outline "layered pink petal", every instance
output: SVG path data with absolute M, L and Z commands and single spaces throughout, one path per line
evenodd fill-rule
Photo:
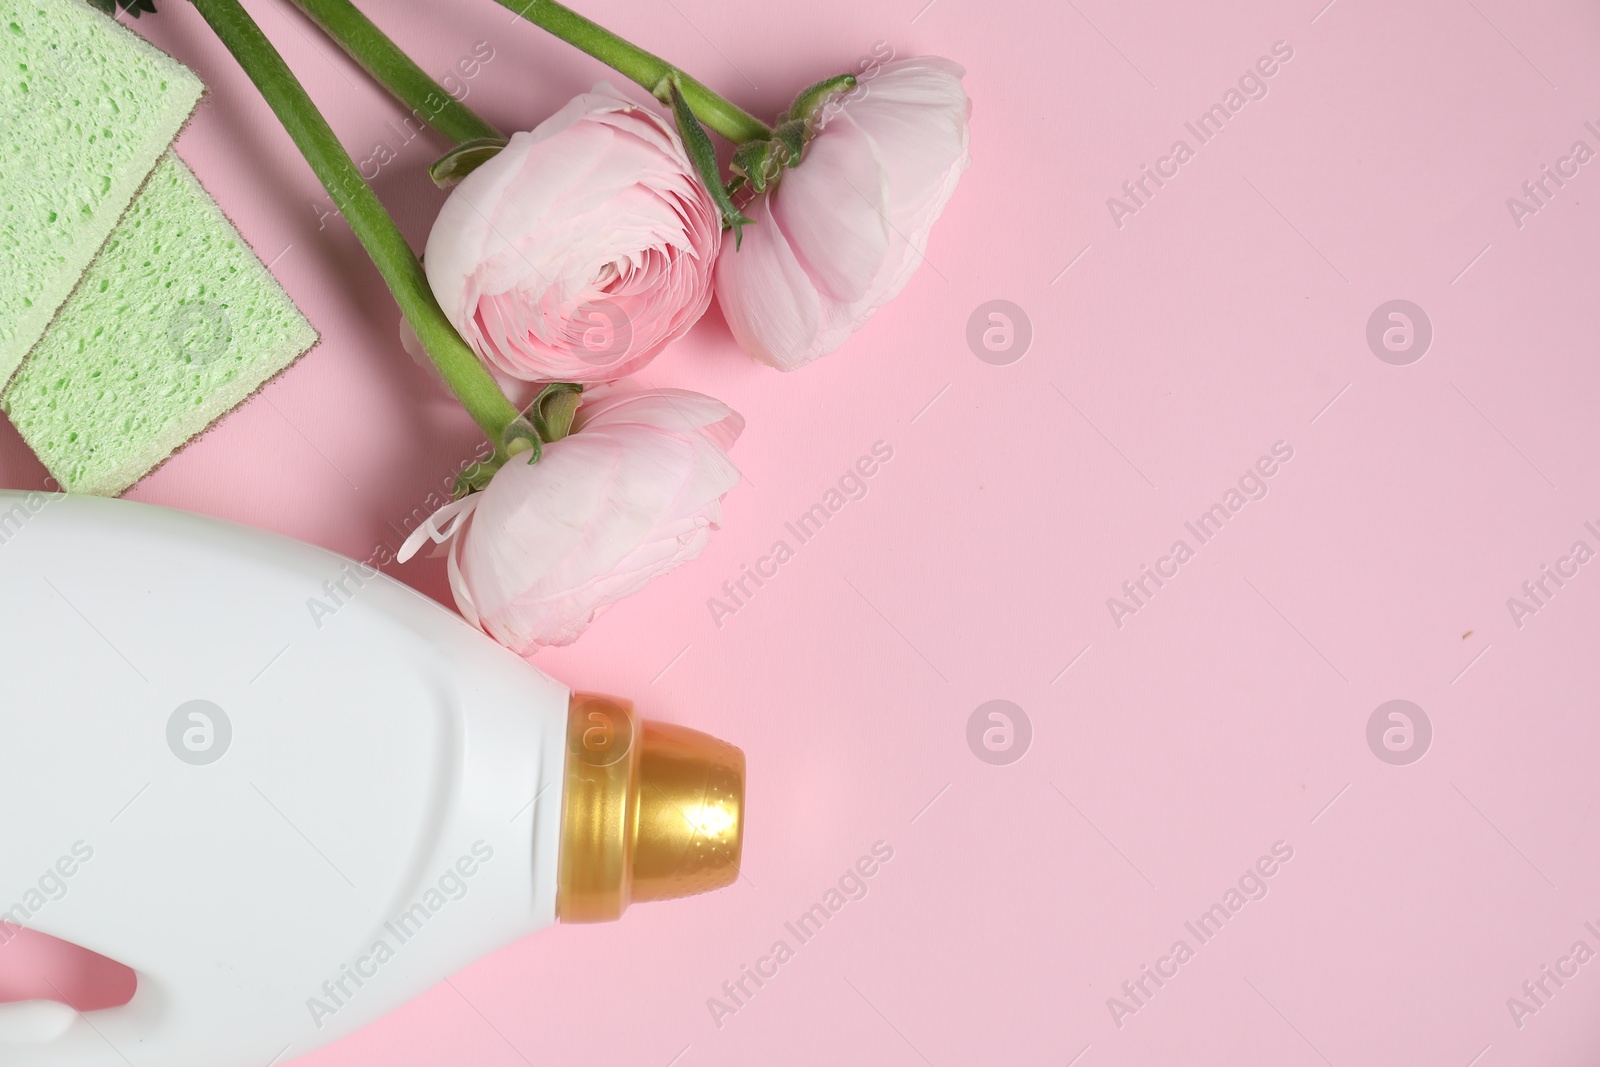
M 692 326 L 708 306 L 721 231 L 720 215 L 690 165 L 675 131 L 656 115 L 602 85 L 578 97 L 530 133 L 515 133 L 505 149 L 470 175 L 451 193 L 430 235 L 424 262 L 429 280 L 448 317 L 487 364 L 522 380 L 610 381 L 636 371 Z
M 863 77 L 860 85 L 829 108 L 797 168 L 784 174 L 776 187 L 744 209 L 750 217 L 773 227 L 747 226 L 742 250 L 727 244 L 720 253 L 716 277 L 717 294 L 736 340 L 752 355 L 780 369 L 791 370 L 836 349 L 880 307 L 903 289 L 924 259 L 928 236 L 968 165 L 969 101 L 961 85 L 962 68 L 947 60 L 931 57 L 892 62 Z M 745 262 L 746 249 L 757 253 Z
M 874 282 L 851 311 L 863 321 L 878 307 L 897 296 L 924 261 L 928 236 L 970 163 L 968 121 L 971 104 L 959 82 L 965 71 L 958 65 L 934 56 L 885 66 L 869 84 L 861 101 L 845 109 L 843 117 L 871 138 L 885 167 L 887 189 L 891 190 L 890 214 L 894 224 L 891 247 Z
M 846 304 L 865 296 L 887 255 L 890 235 L 888 175 L 871 137 L 847 122 L 812 141 L 800 166 L 784 177 L 777 193 L 770 200 L 771 214 L 808 276 L 825 296 Z
M 720 500 L 740 479 L 726 452 L 742 427 L 740 416 L 711 398 L 682 390 L 604 393 L 581 408 L 572 435 L 547 445 L 538 464 L 510 461 L 481 493 L 445 508 L 422 536 L 449 542 L 451 586 L 462 614 L 507 646 L 525 655 L 543 646 L 571 643 L 603 608 L 639 590 L 653 578 L 699 555 L 721 519 Z
M 733 336 L 748 353 L 781 370 L 792 370 L 816 357 L 812 351 L 822 319 L 822 298 L 816 285 L 799 262 L 782 230 L 772 221 L 769 200 L 763 196 L 744 210 L 755 224 L 744 228 L 741 249 L 734 255 L 731 242 L 717 261 L 716 284 L 718 299 Z

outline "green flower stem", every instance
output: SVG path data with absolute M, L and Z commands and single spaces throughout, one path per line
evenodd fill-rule
M 681 91 L 696 116 L 708 127 L 736 144 L 770 138 L 773 132 L 764 123 L 658 57 L 637 47 L 554 0 L 497 0 L 505 7 L 608 65 L 645 88 L 658 99 L 663 99 L 669 77 L 676 72 Z
M 438 304 L 417 257 L 286 63 L 238 0 L 192 0 L 198 10 L 258 88 L 357 235 L 425 348 L 452 390 L 499 451 L 504 449 L 508 430 L 521 416 L 455 329 Z
M 453 97 L 427 74 L 380 29 L 348 0 L 292 0 L 295 4 L 371 76 L 417 117 L 457 144 L 476 139 L 503 137 L 496 128 Z

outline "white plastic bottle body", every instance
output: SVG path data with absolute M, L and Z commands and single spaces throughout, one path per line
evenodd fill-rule
M 17 1067 L 254 1067 L 287 1061 L 368 1024 L 479 957 L 554 921 L 568 691 L 431 600 L 373 570 L 312 546 L 200 516 L 123 501 L 0 491 L 0 864 L 0 919 L 74 942 L 136 970 L 138 990 L 128 1005 L 84 1016 L 53 1002 L 0 1006 L 0 1063 Z

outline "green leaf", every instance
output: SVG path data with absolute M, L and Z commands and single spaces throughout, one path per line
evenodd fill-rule
M 713 146 L 708 135 L 683 96 L 676 73 L 666 80 L 665 85 L 678 127 L 690 159 L 721 213 L 724 225 L 733 228 L 737 250 L 742 240 L 741 226 L 753 222 L 742 214 L 733 202 L 722 181 Z
M 805 124 L 809 124 L 819 109 L 836 93 L 846 92 L 856 87 L 858 78 L 852 74 L 844 74 L 817 82 L 805 89 L 797 96 L 786 114 L 786 118 Z
M 500 152 L 509 143 L 505 137 L 479 138 L 466 141 L 453 148 L 429 167 L 429 175 L 437 186 L 445 188 L 455 184 Z
M 562 439 L 570 433 L 572 423 L 580 402 L 583 386 L 578 383 L 556 382 L 545 386 L 526 413 L 545 444 Z

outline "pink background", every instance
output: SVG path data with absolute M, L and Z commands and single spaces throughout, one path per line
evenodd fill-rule
M 1528 7 L 1505 0 L 1050 4 L 833 0 L 732 9 L 708 0 L 586 0 L 583 10 L 765 115 L 804 85 L 882 52 L 950 55 L 969 69 L 974 159 L 911 287 L 839 353 L 786 377 L 744 358 L 715 310 L 641 377 L 722 397 L 749 419 L 735 456 L 747 474 L 707 555 L 606 614 L 576 647 L 538 660 L 565 683 L 633 695 L 648 715 L 692 724 L 742 745 L 751 761 L 745 880 L 713 897 L 637 907 L 613 926 L 558 928 L 503 950 L 305 1065 L 746 1064 L 1578 1064 L 1600 1054 L 1600 962 L 1590 962 L 1519 1029 L 1505 1001 L 1600 923 L 1595 628 L 1600 621 L 1600 564 L 1588 565 L 1519 629 L 1505 602 L 1600 521 L 1595 302 L 1600 162 L 1589 164 L 1519 229 L 1505 201 L 1600 123 L 1599 12 L 1573 0 Z M 474 428 L 398 347 L 395 308 L 343 222 L 318 223 L 321 188 L 190 6 L 169 0 L 136 27 L 198 71 L 213 90 L 179 150 L 322 332 L 322 347 L 129 495 L 255 524 L 365 559 L 475 447 Z M 496 57 L 471 80 L 467 102 L 504 128 L 528 128 L 606 72 L 487 0 L 363 4 L 437 76 L 488 40 Z M 359 160 L 401 113 L 284 3 L 249 3 Z M 714 625 L 707 603 L 880 440 L 895 458 L 736 615 Z M 1119 629 L 1106 605 L 1256 461 L 1281 440 L 1294 454 L 1228 526 Z M 1158 157 L 1277 40 L 1294 49 L 1267 87 L 1119 229 L 1105 202 Z M 1294 858 L 1136 1014 L 1115 1022 L 1106 1000 L 1157 958 L 1279 840 Z M 879 840 L 895 853 L 854 900 L 719 1027 L 707 1006 Z M 374 183 L 418 248 L 442 199 L 423 172 L 443 143 L 405 145 Z M 1364 339 L 1372 310 L 1396 297 L 1420 304 L 1435 329 L 1427 355 L 1406 367 L 1380 362 Z M 967 718 L 989 699 L 1013 700 L 1032 721 L 1032 746 L 1017 763 L 989 766 L 967 747 Z M 1392 767 L 1367 747 L 1368 716 L 1396 697 L 1423 707 L 1435 734 L 1421 761 Z M 1032 347 L 1009 366 L 980 362 L 966 341 L 969 316 L 993 298 L 1015 302 L 1032 322 Z M 8 425 L 0 429 L 0 485 L 39 487 L 43 471 Z M 429 560 L 388 570 L 439 597 L 443 568 Z

